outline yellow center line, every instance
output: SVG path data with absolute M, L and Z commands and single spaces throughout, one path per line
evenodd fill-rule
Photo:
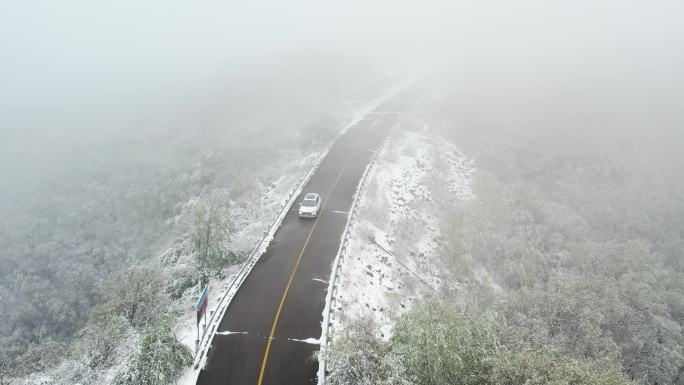
M 276 312 L 276 313 L 268 339 L 264 355 L 258 380 L 258 384 L 261 385 L 262 383 L 265 370 L 269 354 L 272 341 L 278 321 L 285 300 L 290 287 L 302 258 L 303 254 L 318 223 L 320 216 L 319 215 L 311 229 L 301 250 L 295 265 L 292 271 Z
M 291 273 L 277 309 L 267 342 L 258 380 L 258 385 L 262 384 L 263 379 L 269 355 L 271 345 L 280 315 L 286 298 L 301 260 L 320 218 L 323 214 L 323 210 L 321 210 L 308 234 Z M 329 199 L 337 185 L 343 173 L 346 169 L 353 156 L 357 151 L 360 140 L 356 144 L 354 149 L 350 154 L 338 175 L 337 176 L 327 197 L 325 205 L 327 205 Z M 380 120 L 380 116 L 374 123 Z

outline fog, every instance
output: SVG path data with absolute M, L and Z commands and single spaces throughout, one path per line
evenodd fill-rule
M 525 1 L 513 3 L 505 1 L 364 2 L 324 3 L 309 1 L 286 2 L 148 1 L 91 2 L 82 0 L 28 2 L 12 0 L 5 2 L 0 27 L 2 92 L 0 98 L 4 132 L 22 124 L 3 122 L 9 116 L 20 121 L 41 111 L 120 109 L 124 119 L 150 106 L 135 108 L 142 99 L 154 105 L 174 94 L 186 103 L 193 100 L 180 96 L 189 92 L 201 93 L 215 83 L 253 73 L 276 72 L 284 60 L 291 66 L 329 66 L 331 61 L 365 62 L 385 71 L 403 71 L 447 65 L 451 74 L 467 78 L 472 71 L 493 74 L 506 72 L 508 82 L 544 81 L 550 93 L 554 85 L 573 84 L 579 91 L 600 80 L 621 83 L 622 90 L 596 90 L 596 104 L 604 97 L 624 97 L 630 87 L 648 103 L 647 93 L 675 92 L 683 83 L 679 73 L 684 61 L 683 28 L 679 22 L 684 6 L 675 0 L 642 1 Z M 69 131 L 69 123 L 41 130 L 46 131 Z M 666 113 L 679 104 L 674 102 L 660 106 Z M 29 127 L 47 126 L 34 120 Z M 483 83 L 480 88 L 491 88 L 497 84 Z M 320 60 L 320 56 L 336 56 L 329 61 Z
M 101 304 L 103 289 L 120 270 L 155 259 L 162 247 L 186 247 L 194 229 L 191 218 L 219 192 L 238 206 L 253 196 L 266 196 L 279 181 L 292 182 L 307 164 L 366 103 L 407 78 L 417 78 L 403 96 L 413 108 L 410 117 L 419 116 L 500 180 L 530 176 L 520 169 L 538 160 L 543 185 L 561 178 L 545 160 L 570 163 L 586 156 L 586 163 L 605 161 L 634 169 L 631 208 L 653 208 L 653 218 L 682 203 L 672 191 L 684 192 L 681 170 L 684 165 L 684 2 L 677 0 L 556 0 L 323 1 L 116 0 L 4 0 L 0 16 L 0 384 L 7 366 L 19 377 L 55 363 L 20 368 L 15 359 L 36 349 L 54 357 L 90 321 L 91 310 Z M 648 207 L 647 183 L 657 184 L 664 193 Z M 181 282 L 200 282 L 190 262 Z M 597 196 L 610 207 L 610 188 L 601 184 Z M 667 263 L 681 266 L 674 251 Z M 682 211 L 672 210 L 672 223 L 676 223 Z M 41 299 L 48 286 L 54 299 Z M 661 229 L 655 225 L 642 233 L 654 234 Z M 581 163 L 578 174 L 592 169 Z M 510 159 L 512 173 L 502 172 Z M 529 160 L 518 155 L 529 150 Z

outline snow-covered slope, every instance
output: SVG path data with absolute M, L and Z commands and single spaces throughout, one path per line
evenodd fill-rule
M 340 262 L 331 319 L 333 336 L 354 320 L 364 316 L 373 316 L 378 326 L 377 332 L 381 338 L 389 338 L 392 332 L 392 320 L 399 314 L 411 308 L 413 304 L 433 295 L 439 295 L 444 287 L 457 288 L 460 284 L 446 277 L 444 264 L 438 256 L 442 246 L 439 216 L 444 207 L 472 198 L 471 181 L 475 169 L 473 163 L 454 146 L 427 126 L 409 130 L 405 125 L 393 134 L 379 156 L 369 178 L 369 184 L 358 199 L 359 208 L 345 257 Z

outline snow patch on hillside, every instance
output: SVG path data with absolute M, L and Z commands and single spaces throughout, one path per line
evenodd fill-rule
M 475 168 L 473 162 L 462 154 L 454 145 L 427 127 L 416 130 L 399 131 L 392 135 L 390 142 L 379 156 L 375 167 L 369 176 L 370 184 L 359 199 L 359 209 L 345 258 L 339 263 L 340 275 L 337 286 L 332 319 L 333 336 L 359 317 L 372 317 L 378 326 L 377 335 L 387 340 L 392 334 L 393 320 L 400 314 L 412 308 L 414 304 L 436 295 L 441 295 L 445 289 L 458 290 L 460 283 L 449 279 L 446 268 L 440 257 L 443 246 L 439 218 L 444 206 L 457 204 L 473 197 L 471 183 Z

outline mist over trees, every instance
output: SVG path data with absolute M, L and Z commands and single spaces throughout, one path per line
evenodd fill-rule
M 172 383 L 191 357 L 173 332 L 173 324 L 188 311 L 187 301 L 208 281 L 223 276 L 249 252 L 261 222 L 268 222 L 296 178 L 282 179 L 287 173 L 300 175 L 358 108 L 408 73 L 428 74 L 415 83 L 412 117 L 450 140 L 477 164 L 474 200 L 444 208 L 441 253 L 451 279 L 464 283 L 462 292 L 445 291 L 400 319 L 390 340 L 376 338 L 370 321 L 361 319 L 338 339 L 330 355 L 333 384 L 684 384 L 684 120 L 682 116 L 684 80 L 684 2 L 673 0 L 557 0 L 417 1 L 274 2 L 170 1 L 164 5 L 130 0 L 49 2 L 6 1 L 0 14 L 0 280 L 0 385 L 52 370 L 57 383 Z M 472 273 L 485 268 L 502 291 L 477 283 Z M 272 202 L 262 213 L 249 209 Z
M 458 145 L 476 163 L 475 198 L 451 207 L 440 219 L 444 237 L 440 257 L 449 267 L 448 277 L 462 283 L 462 290 L 443 289 L 431 302 L 397 318 L 394 333 L 386 341 L 363 319 L 343 332 L 329 356 L 330 380 L 336 384 L 379 383 L 436 384 L 684 384 L 684 190 L 681 117 L 667 108 L 683 100 L 676 92 L 680 78 L 671 79 L 662 73 L 641 73 L 639 90 L 659 89 L 659 94 L 623 94 L 623 79 L 598 76 L 604 72 L 593 72 L 590 82 L 560 62 L 538 62 L 534 73 L 507 60 L 462 73 L 440 73 L 438 85 L 424 88 L 416 116 Z M 485 270 L 497 287 L 478 281 L 475 272 Z M 625 70 L 629 63 L 606 72 Z
M 179 298 L 187 289 L 221 273 L 225 267 L 237 262 L 247 250 L 231 248 L 228 242 L 233 231 L 231 201 L 261 195 L 278 177 L 283 167 L 320 149 L 358 106 L 388 85 L 370 70 L 361 77 L 354 70 L 333 76 L 334 65 L 319 61 L 300 71 L 261 65 L 220 85 L 203 85 L 186 89 L 191 95 L 168 95 L 158 101 L 139 96 L 137 106 L 129 105 L 134 115 L 120 111 L 120 101 L 110 107 L 96 100 L 86 105 L 101 113 L 84 112 L 70 104 L 58 114 L 44 110 L 44 115 L 24 118 L 10 114 L 2 116 L 9 129 L 2 143 L 3 200 L 0 204 L 0 294 L 0 359 L 5 367 L 3 375 L 26 375 L 51 367 L 62 357 L 85 355 L 87 365 L 94 370 L 110 366 L 121 347 L 152 324 L 156 315 L 170 313 L 169 298 Z M 185 253 L 195 257 L 188 269 L 167 276 L 158 258 L 165 248 L 173 249 L 174 255 L 162 256 L 163 264 L 168 265 Z M 36 137 L 41 125 L 70 128 Z

